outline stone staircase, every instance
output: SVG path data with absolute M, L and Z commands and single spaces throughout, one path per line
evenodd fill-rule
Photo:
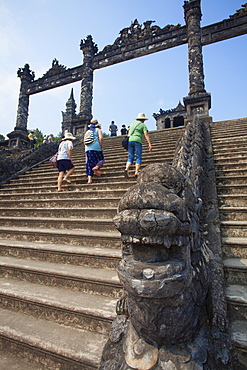
M 74 148 L 73 155 L 76 170 L 72 177 L 72 184 L 63 184 L 65 192 L 57 193 L 57 170 L 51 167 L 48 161 L 0 189 L 0 350 L 0 359 L 1 369 L 16 369 L 21 370 L 52 369 L 67 370 L 96 369 L 114 317 L 116 301 L 121 294 L 121 288 L 116 272 L 121 256 L 120 235 L 114 227 L 112 219 L 116 213 L 118 202 L 129 187 L 136 183 L 133 176 L 125 180 L 123 173 L 127 156 L 126 152 L 121 146 L 122 137 L 105 138 L 105 152 L 106 163 L 102 171 L 102 176 L 95 179 L 95 184 L 87 185 L 84 160 L 84 148 L 81 144 Z M 176 143 L 184 128 L 175 128 L 150 132 L 150 136 L 154 149 L 150 155 L 144 143 L 143 166 L 155 162 L 172 162 Z
M 221 226 L 222 243 L 225 273 L 227 301 L 228 303 L 228 313 L 230 324 L 230 331 L 232 339 L 233 350 L 236 362 L 234 366 L 234 370 L 239 369 L 240 370 L 247 369 L 247 118 L 229 121 L 219 122 L 211 124 L 211 133 L 215 164 L 218 197 Z

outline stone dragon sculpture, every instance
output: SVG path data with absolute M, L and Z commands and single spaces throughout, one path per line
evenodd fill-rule
M 118 268 L 119 277 L 125 291 L 117 306 L 117 316 L 113 324 L 109 339 L 104 348 L 99 370 L 131 369 L 154 370 L 168 369 L 175 370 L 223 369 L 232 369 L 229 353 L 229 340 L 227 332 L 226 303 L 223 286 L 223 270 L 220 254 L 220 247 L 214 248 L 212 239 L 219 241 L 216 231 L 208 226 L 208 212 L 207 196 L 207 185 L 209 178 L 210 149 L 208 127 L 196 116 L 193 122 L 187 124 L 184 134 L 177 146 L 172 165 L 164 164 L 150 164 L 140 172 L 137 184 L 129 189 L 119 203 L 118 212 L 114 219 L 116 228 L 121 232 L 122 248 L 122 260 Z

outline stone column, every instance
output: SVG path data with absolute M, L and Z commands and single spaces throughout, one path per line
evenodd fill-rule
M 208 116 L 208 111 L 211 107 L 211 95 L 206 92 L 204 83 L 203 62 L 201 34 L 201 28 L 200 24 L 202 15 L 200 4 L 200 0 L 190 0 L 184 2 L 184 12 L 187 29 L 188 43 L 188 57 L 189 79 L 189 92 L 188 96 L 184 98 L 184 101 L 189 121 L 193 115 Z
M 80 110 L 77 121 L 77 123 L 75 119 L 75 135 L 81 136 L 85 129 L 85 126 L 89 123 L 92 118 L 92 110 L 93 88 L 93 58 L 95 53 L 97 53 L 98 49 L 97 45 L 93 41 L 91 35 L 88 35 L 86 39 L 81 40 L 80 49 L 82 50 L 84 58 L 83 63 L 83 72 L 81 85 L 80 106 Z
M 13 132 L 12 132 L 7 135 L 9 138 L 9 147 L 15 147 L 19 149 L 25 148 L 28 142 L 27 137 L 27 123 L 28 119 L 29 101 L 29 96 L 27 93 L 29 83 L 34 80 L 35 74 L 30 69 L 28 64 L 25 64 L 24 68 L 19 68 L 17 72 L 17 76 L 21 79 L 21 84 L 20 88 L 18 108 L 17 112 L 16 125 Z

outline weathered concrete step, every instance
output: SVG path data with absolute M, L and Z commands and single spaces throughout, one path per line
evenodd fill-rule
M 0 238 L 2 239 L 15 240 L 28 241 L 50 243 L 55 243 L 67 245 L 84 246 L 91 246 L 101 248 L 120 248 L 120 233 L 116 232 L 100 232 L 96 231 L 92 232 L 85 230 L 80 230 L 42 229 L 10 227 L 0 227 Z
M 64 192 L 60 193 L 57 192 L 57 185 L 52 185 L 44 187 L 39 187 L 38 185 L 30 187 L 28 186 L 13 187 L 10 185 L 8 185 L 4 188 L 0 189 L 0 199 L 5 199 L 2 196 L 6 198 L 11 194 L 11 199 L 13 194 L 20 194 L 29 193 L 31 199 L 34 193 L 42 193 L 42 195 L 48 192 L 54 192 L 54 196 L 56 197 L 61 194 L 61 197 L 68 196 L 74 197 L 74 193 L 78 191 L 78 192 L 82 191 L 83 192 L 98 190 L 115 190 L 113 189 L 127 190 L 128 188 L 136 183 L 135 177 L 127 179 L 123 179 L 117 182 L 101 182 L 99 183 L 95 182 L 89 185 L 85 183 L 78 185 L 78 189 L 74 190 L 68 190 L 72 187 L 64 185 Z
M 231 135 L 231 132 L 225 132 L 225 133 L 224 137 L 222 133 L 218 134 L 220 135 L 214 135 L 212 132 L 212 140 L 214 145 L 227 144 L 227 142 L 229 147 L 229 135 L 231 138 L 231 143 L 237 143 L 235 142 L 241 143 L 245 141 L 246 142 L 247 137 L 246 133 L 246 129 L 243 130 L 245 131 L 242 131 L 236 132 Z
M 50 191 L 42 192 L 42 198 L 47 200 L 54 199 L 63 199 L 65 195 L 67 198 L 81 199 L 90 198 L 109 198 L 114 197 L 121 198 L 126 192 L 129 187 L 127 185 L 125 189 L 118 188 L 120 189 L 97 189 L 90 186 L 86 186 L 84 190 L 68 191 L 60 192 L 54 191 Z M 19 193 L 21 192 L 14 193 L 12 192 L 11 196 L 11 200 L 20 201 L 30 199 L 36 200 L 34 199 L 39 199 L 41 194 L 36 192 L 28 193 L 29 192 Z M 0 193 L 0 200 L 8 200 L 10 196 L 8 193 Z
M 219 156 L 223 155 L 228 156 L 234 156 L 239 154 L 240 152 L 241 156 L 243 154 L 247 155 L 247 148 L 245 143 L 242 144 L 242 146 L 236 145 L 234 145 L 234 142 L 231 142 L 230 147 L 228 145 L 228 148 L 224 147 L 220 147 L 220 146 L 216 148 L 214 146 L 214 156 Z
M 246 124 L 245 127 L 236 127 L 234 131 L 234 129 L 226 129 L 225 131 L 220 129 L 220 127 L 218 127 L 218 131 L 211 130 L 211 136 L 214 142 L 215 141 L 223 141 L 229 139 L 230 136 L 231 138 L 231 142 L 233 142 L 236 140 L 241 140 L 242 138 L 246 138 Z
M 117 207 L 89 208 L 70 208 L 64 207 L 58 208 L 57 206 L 53 214 L 49 208 L 38 208 L 34 207 L 30 208 L 26 208 L 20 207 L 22 208 L 14 208 L 14 213 L 16 217 L 55 217 L 78 218 L 89 218 L 98 219 L 107 218 L 112 219 L 116 215 L 117 211 Z M 13 208 L 0 208 L 0 214 L 3 216 L 13 216 Z
M 56 244 L 50 244 L 35 242 L 8 240 L 0 239 L 0 255 L 5 256 L 17 257 L 23 259 L 27 258 L 37 260 L 59 263 L 63 263 L 81 266 L 86 266 L 94 268 L 103 268 L 116 270 L 117 267 L 121 259 L 121 248 L 116 249 L 112 248 L 100 248 L 89 246 L 79 246 Z
M 0 239 L 0 255 L 10 257 L 15 257 L 23 259 L 27 258 L 30 259 L 59 263 L 63 263 L 81 266 L 86 266 L 94 268 L 111 269 L 116 270 L 121 260 L 121 248 L 113 249 L 115 248 L 100 248 L 89 246 L 79 246 L 56 244 L 50 244 L 35 242 L 8 240 Z
M 247 322 L 244 320 L 236 320 L 231 323 L 229 330 L 233 347 L 233 351 L 238 361 L 238 363 L 234 368 L 234 369 L 239 370 L 244 370 L 246 369 L 247 359 Z
M 107 334 L 110 330 L 112 322 L 116 314 L 115 311 L 117 300 L 103 296 L 71 291 L 64 289 L 35 284 L 24 281 L 19 281 L 12 279 L 0 278 L 0 307 L 3 309 L 8 309 L 51 321 L 68 326 L 80 328 L 85 330 L 92 331 L 103 334 Z
M 70 198 L 50 199 L 49 202 L 45 199 L 37 199 L 35 202 L 35 207 L 45 207 L 47 208 L 66 207 L 117 207 L 118 204 L 121 198 L 111 197 L 113 198 Z M 0 200 L 0 207 L 12 208 L 17 207 L 34 207 L 34 202 L 30 199 L 25 199 L 17 204 L 16 200 Z
M 226 294 L 228 305 L 228 314 L 230 319 L 233 320 L 247 320 L 247 286 L 242 285 L 230 284 L 226 289 Z
M 232 284 L 247 285 L 247 259 L 237 258 L 228 258 L 223 261 L 225 269 L 225 274 L 226 280 L 228 284 Z
M 225 258 L 227 259 L 232 258 L 247 259 L 247 238 L 226 237 L 225 237 L 223 237 L 222 240 L 223 253 Z
M 26 359 L 41 364 L 43 369 L 67 369 L 79 370 L 83 369 L 88 370 L 97 369 L 103 347 L 107 339 L 106 335 L 88 331 L 76 328 L 68 327 L 42 319 L 37 319 L 31 316 L 25 314 L 13 312 L 8 310 L 1 310 L 0 315 L 0 337 L 2 346 L 10 352 L 22 355 Z
M 246 220 L 247 212 L 247 207 L 219 207 L 220 217 L 221 220 L 224 221 L 230 220 L 235 221 L 242 221 Z
M 221 163 L 223 164 L 215 164 L 215 170 L 218 171 L 233 171 L 235 170 L 239 172 L 241 170 L 246 172 L 247 170 L 247 163 L 243 164 L 244 163 L 239 164 L 235 163 L 225 163 L 227 164 Z
M 0 359 L 1 369 L 4 370 L 41 370 L 40 364 L 37 364 L 33 362 L 27 360 L 27 361 L 23 358 L 17 357 L 17 353 L 8 352 L 8 350 L 1 349 L 0 354 Z M 1 342 L 1 336 L 0 338 L 0 344 Z
M 247 182 L 246 184 L 242 184 L 236 185 L 238 184 L 234 184 L 228 185 L 230 184 L 222 185 L 217 184 L 217 193 L 220 194 L 247 194 Z
M 60 264 L 51 262 L 0 256 L 0 275 L 3 279 L 5 277 L 13 279 L 26 281 L 37 284 L 45 285 L 77 291 L 92 294 L 115 298 L 119 298 L 121 293 L 121 286 L 116 272 L 112 270 L 71 265 Z
M 247 221 L 235 221 L 231 220 L 229 221 L 222 221 L 221 224 L 221 233 L 223 237 L 234 237 L 247 238 Z
M 221 136 L 224 134 L 215 135 L 215 134 L 211 132 L 211 138 L 213 143 L 213 147 L 217 149 L 220 148 L 227 147 L 227 146 L 231 148 L 236 147 L 236 144 L 237 142 L 239 147 L 245 146 L 246 132 L 246 127 L 245 130 L 244 134 L 242 133 L 239 134 L 241 135 L 236 136 L 231 133 L 226 133 L 226 136 Z M 231 140 L 229 144 L 229 141 L 229 137 L 231 137 Z
M 226 195 L 218 195 L 218 198 L 220 206 L 224 206 L 237 207 L 245 207 L 247 204 L 247 194 L 228 194 Z
M 88 230 L 93 233 L 95 231 L 99 231 L 112 232 L 116 231 L 112 219 L 107 219 L 99 218 L 101 219 L 85 218 L 74 218 L 56 217 L 56 214 L 53 213 L 53 217 L 44 217 L 40 218 L 36 217 L 18 217 L 15 215 L 15 211 L 13 208 L 12 212 L 12 216 L 0 216 L 0 224 L 3 228 L 4 226 L 16 228 L 15 227 L 21 228 L 23 227 L 34 228 L 46 228 L 53 229 L 76 230 Z
M 229 164 L 227 163 L 233 164 L 237 164 L 237 165 L 241 164 L 246 165 L 247 163 L 246 155 L 237 155 L 235 156 L 214 156 L 215 162 L 216 165 Z
M 247 169 L 246 171 L 246 175 L 244 176 L 242 176 L 237 173 L 236 173 L 235 177 L 234 175 L 229 176 L 228 174 L 221 176 L 218 175 L 219 171 L 217 171 L 216 176 L 216 183 L 220 185 L 229 184 L 229 185 L 233 184 L 238 185 L 245 185 L 247 182 Z M 219 173 L 224 173 L 223 171 Z

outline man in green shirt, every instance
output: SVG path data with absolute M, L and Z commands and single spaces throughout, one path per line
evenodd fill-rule
M 149 151 L 152 151 L 152 148 L 148 133 L 147 125 L 144 122 L 149 119 L 146 118 L 144 113 L 139 113 L 134 122 L 131 123 L 129 131 L 128 155 L 127 163 L 126 164 L 126 168 L 124 172 L 125 178 L 129 178 L 128 171 L 134 161 L 134 157 L 136 156 L 135 172 L 135 177 L 137 178 L 142 162 L 142 139 L 144 134 L 146 140 L 148 144 Z

